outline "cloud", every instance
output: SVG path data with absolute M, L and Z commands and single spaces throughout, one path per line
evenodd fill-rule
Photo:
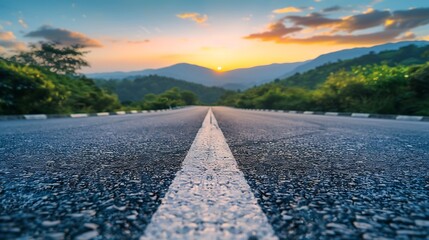
M 198 13 L 192 12 L 190 13 L 183 13 L 176 15 L 178 18 L 185 19 L 189 19 L 199 24 L 203 24 L 204 23 L 208 20 L 208 16 L 206 15 L 202 15 Z
M 83 34 L 78 32 L 74 32 L 66 29 L 58 28 L 54 28 L 50 26 L 46 25 L 39 28 L 38 30 L 27 33 L 24 37 L 38 38 L 42 38 L 46 40 L 58 43 L 64 45 L 80 45 L 84 47 L 102 47 L 102 44 L 98 40 L 90 38 Z
M 251 34 L 251 35 L 244 37 L 247 39 L 260 39 L 264 41 L 270 41 L 278 39 L 278 36 L 282 36 L 287 35 L 291 33 L 300 31 L 304 28 L 297 27 L 289 28 L 285 27 L 283 23 L 280 20 L 279 22 L 273 23 L 268 26 L 268 31 L 260 33 Z
M 301 12 L 302 10 L 302 9 L 294 7 L 290 7 L 292 6 L 288 7 L 287 7 L 273 10 L 273 13 L 279 14 L 286 13 L 297 12 Z
M 418 37 L 411 31 L 417 27 L 424 26 L 429 24 L 429 8 L 417 8 L 408 10 L 390 11 L 386 10 L 382 11 L 377 10 L 373 10 L 339 19 L 326 17 L 326 15 L 319 13 L 313 13 L 306 16 L 286 16 L 275 22 L 269 25 L 267 30 L 263 32 L 250 34 L 243 38 L 250 39 L 257 39 L 263 41 L 272 41 L 277 43 L 290 44 L 360 44 L 377 44 L 386 42 L 415 39 Z M 308 36 L 308 32 L 312 32 L 317 33 L 319 29 L 326 30 L 324 34 L 315 34 L 312 36 Z M 301 35 L 304 37 L 296 37 Z M 300 33 L 306 33 L 305 35 Z
M 16 39 L 16 38 L 13 33 L 14 32 L 10 32 L 11 31 L 7 32 L 0 32 L 0 40 L 5 41 L 12 41 Z
M 429 8 L 415 8 L 417 9 L 403 10 L 395 11 L 392 18 L 390 19 L 394 22 L 388 26 L 388 28 L 399 29 L 410 29 L 422 26 L 429 24 Z
M 313 13 L 306 16 L 287 16 L 282 19 L 284 20 L 288 20 L 294 24 L 298 26 L 312 27 L 331 26 L 339 23 L 342 21 L 339 19 L 334 19 L 326 18 L 325 15 L 318 13 Z
M 7 31 L 9 32 L 1 32 L 0 30 L 0 47 L 4 49 L 17 50 L 25 50 L 26 48 L 26 44 L 22 42 L 17 41 L 15 35 L 14 36 L 13 32 Z
M 322 10 L 322 12 L 326 12 L 325 13 L 329 12 L 333 12 L 342 10 L 342 7 L 341 7 L 337 5 L 335 6 L 329 7 Z
M 149 39 L 145 39 L 143 40 L 131 40 L 127 41 L 127 43 L 132 44 L 140 44 L 149 43 L 150 41 Z
M 337 30 L 342 30 L 350 32 L 353 32 L 359 30 L 366 29 L 378 26 L 382 26 L 386 21 L 388 19 L 392 16 L 390 11 L 379 11 L 375 10 L 373 11 L 344 18 L 341 22 L 337 27 Z
M 28 28 L 28 26 L 26 22 L 25 23 L 24 18 L 23 20 L 22 18 L 18 20 L 18 23 L 24 28 Z
M 276 39 L 276 43 L 299 44 L 344 44 L 371 45 L 388 42 L 393 40 L 397 41 L 410 40 L 415 38 L 415 36 L 408 33 L 403 34 L 401 31 L 381 31 L 379 32 L 371 33 L 367 34 L 353 35 L 317 35 L 312 37 L 306 38 L 298 38 L 284 37 Z

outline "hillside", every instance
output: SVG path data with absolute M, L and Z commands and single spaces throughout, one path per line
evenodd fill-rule
M 233 90 L 242 89 L 246 89 L 250 87 L 272 81 L 285 73 L 285 72 L 290 71 L 302 64 L 302 62 L 298 62 L 296 63 L 289 63 L 273 64 L 247 68 L 237 69 L 230 71 L 220 72 L 196 65 L 184 63 L 177 64 L 159 69 L 148 69 L 140 71 L 124 72 L 99 73 L 87 74 L 88 77 L 98 79 L 130 79 L 143 76 L 156 75 L 177 79 L 182 79 L 189 82 L 200 84 L 207 86 L 216 86 Z
M 139 101 L 143 99 L 145 95 L 152 93 L 153 94 L 159 94 L 174 87 L 176 87 L 182 90 L 186 90 L 194 92 L 202 103 L 207 104 L 211 104 L 217 101 L 221 96 L 227 92 L 227 90 L 217 87 L 207 87 L 203 85 L 156 75 L 151 75 L 135 78 L 136 79 L 113 80 L 96 80 L 96 84 L 101 87 L 117 94 L 121 102 L 130 102 Z
M 252 88 L 242 93 L 228 94 L 221 99 L 220 104 L 246 108 L 255 108 L 318 111 L 351 112 L 361 112 L 387 114 L 429 115 L 429 46 L 421 47 L 411 45 L 395 50 L 368 54 L 357 58 L 324 65 L 312 70 L 278 81 Z
M 70 77 L 53 73 L 42 68 L 26 66 L 0 59 L 0 114 L 4 114 L 8 115 L 13 114 L 62 113 L 113 111 L 121 107 L 116 96 L 108 93 L 96 86 L 92 80 L 85 78 Z
M 372 47 L 347 49 L 329 53 L 320 56 L 312 60 L 301 62 L 272 64 L 232 70 L 220 72 L 196 65 L 185 63 L 181 63 L 166 67 L 157 69 L 148 69 L 139 71 L 123 72 L 117 72 L 95 73 L 87 74 L 88 77 L 96 79 L 131 79 L 142 76 L 157 75 L 177 79 L 181 79 L 186 81 L 209 86 L 216 86 L 233 90 L 244 90 L 259 85 L 267 83 L 279 78 L 285 78 L 293 75 L 297 73 L 302 73 L 328 63 L 334 63 L 340 60 L 346 60 L 362 56 L 371 52 L 376 53 L 387 50 L 396 50 L 402 47 L 412 44 L 419 46 L 424 46 L 429 44 L 427 41 L 407 41 L 401 42 L 378 45 Z
M 285 78 L 293 75 L 297 73 L 302 73 L 320 66 L 330 63 L 334 63 L 340 60 L 346 60 L 355 58 L 371 53 L 378 53 L 383 51 L 392 50 L 396 50 L 402 47 L 413 45 L 420 47 L 429 45 L 429 41 L 402 41 L 404 42 L 391 43 L 383 44 L 370 47 L 356 48 L 342 50 L 321 55 L 314 59 L 300 65 L 291 71 L 285 71 L 281 78 Z
M 370 53 L 357 58 L 342 61 L 338 61 L 334 63 L 329 63 L 303 73 L 297 73 L 294 75 L 280 81 L 279 84 L 286 86 L 293 86 L 304 87 L 313 89 L 317 87 L 317 85 L 323 83 L 331 73 L 338 71 L 342 69 L 350 70 L 352 66 L 375 64 L 387 64 L 388 66 L 420 64 L 425 63 L 429 58 L 429 45 L 419 47 L 415 45 L 409 45 L 396 50 L 383 51 L 377 54 L 375 53 Z

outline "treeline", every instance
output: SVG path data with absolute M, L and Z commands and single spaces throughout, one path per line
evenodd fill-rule
M 412 46 L 393 51 L 388 51 L 377 54 L 370 54 L 359 58 L 326 65 L 302 74 L 291 77 L 284 80 L 278 80 L 274 82 L 250 89 L 242 93 L 226 94 L 221 99 L 220 104 L 234 106 L 242 108 L 254 108 L 296 110 L 323 111 L 358 112 L 389 114 L 429 115 L 429 78 L 428 47 L 419 48 Z M 377 61 L 384 59 L 390 59 L 377 64 L 362 64 L 364 59 L 378 59 Z M 412 62 L 425 63 L 411 65 Z M 347 63 L 347 67 L 343 65 Z
M 293 86 L 314 89 L 320 84 L 326 81 L 327 77 L 332 73 L 341 70 L 351 70 L 352 67 L 370 65 L 378 64 L 379 65 L 396 66 L 401 65 L 408 66 L 426 63 L 429 59 L 429 45 L 427 46 L 420 47 L 413 45 L 408 45 L 410 46 L 403 47 L 397 50 L 389 50 L 378 53 L 370 53 L 357 58 L 346 60 L 342 60 L 332 63 L 325 64 L 303 73 L 299 73 L 282 80 L 277 80 L 277 83 L 284 86 Z
M 29 114 L 46 113 L 51 114 L 60 113 L 114 111 L 121 107 L 117 96 L 106 91 L 96 86 L 94 82 L 77 73 L 78 70 L 90 64 L 82 57 L 88 52 L 83 51 L 81 46 L 77 45 L 69 46 L 64 46 L 57 43 L 49 42 L 41 42 L 37 44 L 30 44 L 28 51 L 24 51 L 8 57 L 4 57 L 0 58 L 0 114 Z
M 177 88 L 195 93 L 201 103 L 206 104 L 212 104 L 219 100 L 219 98 L 227 92 L 225 89 L 217 87 L 208 87 L 203 85 L 156 75 L 151 75 L 149 76 L 137 77 L 133 79 L 115 80 L 96 80 L 97 85 L 112 92 L 117 94 L 121 102 L 128 104 L 131 102 L 139 101 L 146 97 L 149 94 L 160 94 L 172 88 Z
M 196 94 L 191 91 L 186 90 L 182 90 L 178 88 L 174 87 L 174 88 L 169 89 L 164 92 L 160 94 L 155 94 L 149 93 L 144 96 L 143 100 L 133 102 L 128 105 L 129 108 L 136 109 L 148 110 L 155 109 L 163 109 L 172 108 L 180 106 L 184 106 L 195 105 L 200 104 L 199 100 Z
M 97 87 L 93 81 L 84 77 L 75 77 L 53 73 L 41 67 L 29 66 L 0 59 L 0 114 L 32 114 L 43 113 L 52 114 L 57 113 L 90 112 L 113 111 L 120 108 L 118 97 Z
M 198 96 L 192 92 L 169 87 L 164 81 L 151 83 L 154 85 L 159 84 L 163 88 L 156 94 L 151 94 L 141 89 L 136 89 L 142 94 L 122 104 L 115 93 L 97 86 L 93 80 L 76 73 L 81 67 L 90 65 L 83 59 L 85 53 L 80 46 L 62 46 L 55 43 L 40 42 L 42 43 L 30 45 L 30 51 L 22 52 L 10 57 L 0 57 L 0 114 L 4 115 L 19 114 L 33 114 L 42 113 L 47 114 L 104 112 L 133 109 L 162 109 L 186 105 L 194 105 L 199 103 Z M 151 80 L 157 81 L 160 77 Z M 129 88 L 139 87 L 134 85 Z

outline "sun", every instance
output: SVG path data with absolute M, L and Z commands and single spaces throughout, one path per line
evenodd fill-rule
M 223 70 L 222 69 L 222 66 L 218 66 L 217 69 L 219 71 Z

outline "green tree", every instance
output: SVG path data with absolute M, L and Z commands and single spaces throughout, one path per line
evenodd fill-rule
M 415 67 L 411 69 L 410 78 L 410 84 L 412 89 L 416 92 L 418 96 L 425 97 L 429 97 L 429 63 L 427 63 L 422 66 L 418 67 Z
M 56 86 L 42 71 L 26 66 L 0 61 L 0 114 L 15 114 L 38 113 L 53 113 L 61 106 L 67 96 L 66 92 Z
M 20 114 L 43 113 L 60 113 L 83 112 L 113 111 L 120 108 L 120 105 L 116 95 L 112 95 L 97 87 L 91 79 L 82 78 L 74 78 L 64 75 L 60 75 L 50 72 L 43 68 L 24 65 L 7 61 L 0 60 L 0 114 Z
M 198 98 L 196 94 L 191 91 L 185 90 L 180 93 L 182 101 L 183 100 L 185 104 L 186 105 L 196 105 L 198 102 Z
M 21 63 L 27 65 L 38 66 L 43 67 L 54 73 L 60 74 L 71 75 L 76 75 L 78 70 L 79 70 L 83 67 L 89 66 L 89 63 L 83 58 L 87 51 L 83 51 L 81 45 L 64 46 L 51 42 L 41 42 L 38 44 L 30 44 L 30 50 L 26 52 L 22 52 L 17 55 L 11 57 L 10 60 L 14 62 Z

